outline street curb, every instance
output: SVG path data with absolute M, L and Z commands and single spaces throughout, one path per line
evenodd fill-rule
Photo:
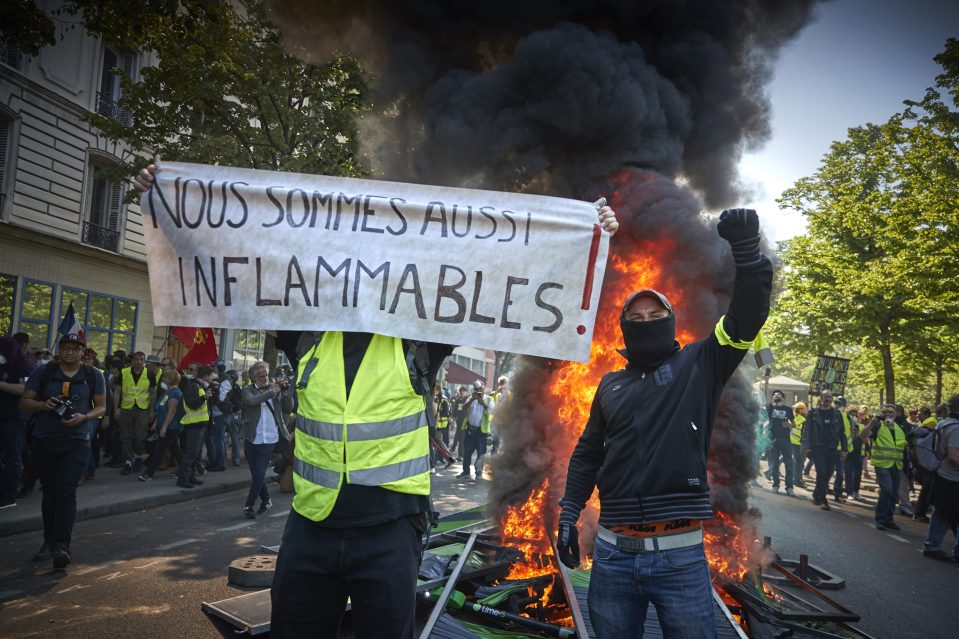
M 152 508 L 216 495 L 250 486 L 250 477 L 242 479 L 214 484 L 205 484 L 192 489 L 171 488 L 169 492 L 136 497 L 83 507 L 81 497 L 78 501 L 76 521 L 80 521 Z M 42 517 L 38 514 L 32 517 L 9 521 L 0 521 L 0 538 L 26 532 L 43 530 Z M 37 491 L 36 498 L 41 499 L 42 495 Z

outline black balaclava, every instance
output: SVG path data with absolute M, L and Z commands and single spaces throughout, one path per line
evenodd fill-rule
M 651 289 L 644 289 L 631 295 L 624 304 L 620 322 L 625 348 L 619 352 L 626 357 L 630 364 L 642 370 L 651 370 L 656 368 L 672 355 L 680 347 L 675 340 L 675 316 L 667 299 L 660 293 Z M 643 296 L 658 299 L 669 312 L 668 316 L 650 321 L 629 321 L 624 318 L 626 310 L 635 299 Z

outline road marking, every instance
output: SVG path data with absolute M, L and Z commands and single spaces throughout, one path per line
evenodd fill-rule
M 105 563 L 88 567 L 76 572 L 75 574 L 80 575 L 84 575 L 100 570 L 118 562 L 116 561 L 111 561 Z
M 289 516 L 290 511 L 289 509 L 286 510 L 281 512 L 277 512 L 269 515 L 269 517 L 276 518 Z
M 255 524 L 255 521 L 247 521 L 231 526 L 217 529 L 218 532 L 232 531 L 237 530 L 251 526 Z
M 147 564 L 139 566 L 134 566 L 135 569 L 140 569 L 147 568 L 156 564 L 161 563 L 161 560 L 158 559 Z
M 78 584 L 65 588 L 61 590 L 57 591 L 57 594 L 63 594 L 68 592 L 82 589 L 91 587 L 87 585 L 80 585 Z
M 114 580 L 126 575 L 127 573 L 115 572 L 108 575 L 101 576 L 101 577 L 97 579 L 101 581 L 106 580 Z
M 904 543 L 908 543 L 910 542 L 906 539 L 900 536 L 892 534 L 887 534 L 887 536 L 897 541 Z
M 186 539 L 156 547 L 156 550 L 163 551 L 169 550 L 175 548 L 199 541 L 198 539 L 194 539 Z

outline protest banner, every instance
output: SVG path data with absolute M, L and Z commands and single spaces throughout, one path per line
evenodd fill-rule
M 595 204 L 553 197 L 166 162 L 158 165 L 155 186 L 141 198 L 155 324 L 257 329 L 357 331 L 587 362 L 610 238 L 599 226 Z
M 830 390 L 834 396 L 839 396 L 844 394 L 850 360 L 833 356 L 819 355 L 812 376 L 809 391 L 811 395 L 820 395 L 823 390 Z

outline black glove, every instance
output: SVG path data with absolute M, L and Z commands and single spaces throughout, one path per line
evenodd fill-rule
M 558 530 L 557 539 L 557 550 L 559 560 L 565 565 L 570 568 L 577 568 L 580 563 L 580 553 L 578 539 L 578 531 L 574 522 L 566 521 L 561 517 Z
M 759 220 L 756 211 L 751 209 L 727 209 L 722 212 L 717 228 L 719 235 L 729 243 L 732 249 L 734 260 L 737 266 L 745 266 L 754 264 L 760 261 L 760 251 Z

